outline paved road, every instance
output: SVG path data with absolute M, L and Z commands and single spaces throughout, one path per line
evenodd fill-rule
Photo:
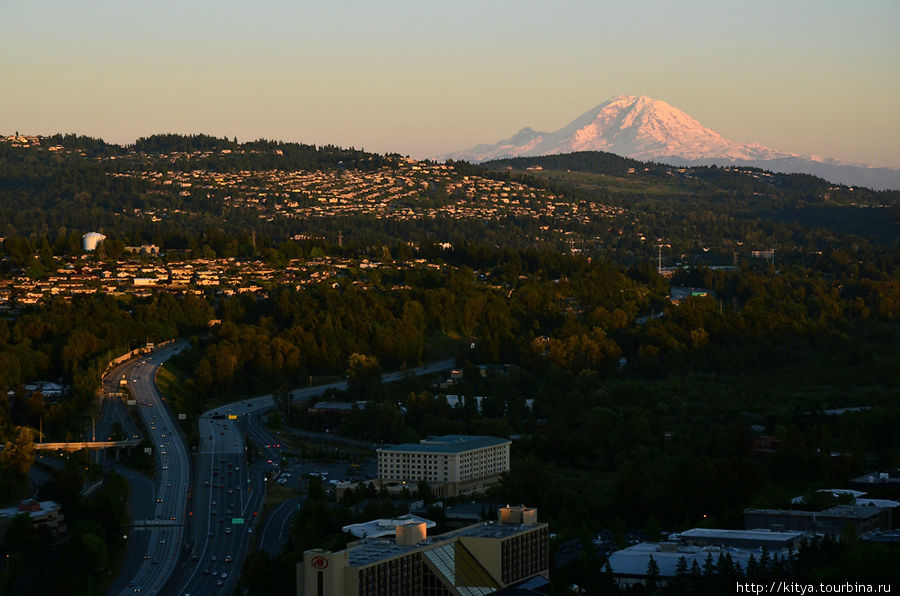
M 386 383 L 398 381 L 408 377 L 425 375 L 452 369 L 455 365 L 454 360 L 448 359 L 419 367 L 402 371 L 382 374 L 382 381 Z M 268 394 L 232 403 L 217 409 L 229 408 L 234 413 L 238 415 L 261 413 L 276 406 L 275 398 L 270 394 Z M 343 391 L 347 389 L 347 381 L 341 381 L 333 383 L 298 389 L 291 392 L 292 400 L 296 402 L 323 395 L 327 390 L 332 389 Z
M 280 554 L 286 545 L 291 522 L 299 509 L 301 502 L 301 497 L 296 497 L 282 502 L 267 513 L 260 527 L 257 546 L 262 550 L 273 556 Z
M 272 394 L 239 401 L 212 409 L 201 416 L 198 422 L 200 441 L 196 455 L 194 481 L 189 489 L 191 466 L 183 439 L 155 387 L 155 373 L 161 363 L 187 344 L 179 342 L 150 356 L 123 365 L 115 370 L 113 380 L 126 379 L 146 424 L 157 460 L 156 502 L 146 529 L 136 529 L 131 533 L 143 532 L 148 538 L 131 539 L 125 569 L 118 586 L 130 575 L 128 582 L 152 593 L 193 594 L 230 593 L 235 590 L 241 565 L 247 553 L 250 534 L 265 497 L 265 485 L 279 455 L 269 432 L 260 426 L 255 416 L 276 406 Z M 276 549 L 285 536 L 291 513 L 289 506 L 282 506 L 265 527 L 264 548 Z M 382 375 L 386 383 L 409 376 L 423 375 L 453 368 L 452 359 L 413 369 Z M 346 381 L 293 391 L 292 400 L 299 401 L 319 396 L 331 388 L 346 390 Z M 246 460 L 245 431 L 263 444 L 263 457 L 252 465 Z M 179 560 L 182 544 L 187 552 L 186 561 Z M 138 516 L 133 523 L 139 527 L 142 521 Z
M 127 586 L 117 593 L 121 594 L 132 593 L 131 584 L 150 594 L 162 592 L 167 581 L 176 571 L 185 533 L 186 509 L 191 471 L 191 463 L 186 447 L 171 413 L 156 388 L 155 375 L 161 363 L 188 345 L 182 340 L 142 358 L 134 360 L 113 370 L 118 379 L 124 379 L 136 400 L 148 433 L 148 439 L 153 447 L 156 469 L 153 490 L 152 509 L 141 509 L 153 515 L 134 520 L 131 535 L 133 540 L 136 533 L 142 532 L 148 535 L 145 552 L 141 555 L 134 547 L 129 549 L 124 568 L 129 572 L 120 576 L 116 583 L 118 587 L 127 582 Z M 132 507 L 147 497 L 145 493 L 134 494 Z
M 154 496 L 155 492 L 152 480 L 143 474 L 116 464 L 113 469 L 127 480 L 131 487 L 130 510 L 130 518 L 131 528 L 129 528 L 125 560 L 116 580 L 110 588 L 109 594 L 119 594 L 133 589 L 128 584 L 134 584 L 134 579 L 139 573 L 144 561 L 143 556 L 150 551 L 150 545 L 151 533 L 136 524 L 143 524 L 144 520 L 154 517 L 155 501 Z
M 169 587 L 174 594 L 193 594 L 230 593 L 236 588 L 241 566 L 247 553 L 251 528 L 259 513 L 265 493 L 262 478 L 247 466 L 242 424 L 237 420 L 229 419 L 227 407 L 202 415 L 199 420 L 200 443 L 196 456 L 196 472 L 191 503 L 189 561 L 182 568 Z

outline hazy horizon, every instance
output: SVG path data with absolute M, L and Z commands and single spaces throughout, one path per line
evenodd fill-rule
M 154 133 L 203 133 L 249 140 L 260 138 L 337 145 L 429 157 L 508 137 L 523 127 L 552 132 L 610 97 L 623 94 L 644 95 L 665 101 L 732 140 L 759 143 L 780 151 L 816 155 L 878 166 L 900 167 L 900 41 L 895 34 L 900 4 L 887 0 L 855 4 L 828 1 L 781 3 L 771 1 L 729 6 L 714 2 L 569 2 L 559 5 L 530 2 L 459 3 L 448 7 L 409 2 L 301 6 L 288 2 L 161 2 L 148 5 L 102 1 L 88 9 L 56 1 L 4 5 L 0 12 L 4 50 L 0 58 L 6 86 L 0 97 L 0 132 L 31 134 L 74 132 L 124 144 Z

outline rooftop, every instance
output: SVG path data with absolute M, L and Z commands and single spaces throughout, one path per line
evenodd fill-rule
M 380 539 L 376 540 L 364 540 L 352 547 L 348 547 L 348 561 L 350 566 L 357 567 L 364 566 L 385 559 L 410 552 L 420 548 L 420 546 L 400 546 L 390 539 Z
M 417 443 L 407 443 L 382 447 L 379 451 L 413 452 L 432 453 L 461 453 L 478 449 L 499 446 L 511 442 L 507 439 L 485 436 L 453 435 L 445 435 L 437 437 L 430 437 Z
M 717 539 L 728 540 L 768 541 L 775 542 L 788 541 L 802 538 L 805 534 L 804 532 L 790 531 L 772 531 L 764 529 L 742 530 L 696 528 L 679 533 L 683 539 L 694 539 L 713 540 Z
M 400 546 L 392 539 L 385 538 L 377 539 L 370 538 L 361 540 L 347 547 L 349 566 L 363 566 L 422 548 L 430 548 L 449 543 L 458 538 L 465 537 L 503 539 L 532 530 L 543 525 L 504 524 L 495 522 L 484 522 L 429 538 L 415 546 Z
M 32 499 L 26 499 L 18 504 L 7 508 L 0 509 L 0 517 L 8 518 L 15 517 L 22 514 L 26 514 L 32 517 L 40 517 L 60 508 L 59 504 L 54 501 L 36 501 Z
M 372 538 L 391 537 L 395 535 L 397 526 L 418 523 L 425 523 L 427 528 L 432 528 L 436 526 L 436 522 L 411 514 L 406 514 L 395 518 L 387 519 L 379 519 L 363 523 L 353 524 L 341 527 L 343 531 L 360 538 Z
M 655 543 L 643 542 L 628 548 L 610 553 L 608 560 L 612 572 L 617 575 L 633 576 L 642 577 L 646 575 L 649 559 L 652 555 L 658 566 L 660 577 L 675 577 L 679 559 L 683 557 L 689 570 L 694 560 L 702 568 L 708 556 L 712 556 L 713 562 L 717 561 L 719 556 L 729 555 L 736 565 L 743 569 L 747 569 L 747 564 L 752 554 L 758 560 L 762 551 L 733 548 L 702 547 L 683 545 L 678 545 L 671 543 Z

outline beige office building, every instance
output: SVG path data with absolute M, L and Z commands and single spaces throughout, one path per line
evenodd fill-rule
M 510 440 L 484 436 L 446 435 L 425 439 L 420 442 L 389 446 L 377 450 L 378 458 L 378 474 L 380 483 L 384 485 L 398 484 L 407 485 L 413 490 L 419 482 L 427 482 L 435 496 L 442 497 L 484 492 L 487 488 L 499 481 L 502 474 L 509 471 L 510 461 Z
M 345 550 L 334 553 L 316 549 L 305 552 L 302 563 L 298 563 L 297 580 L 297 596 L 478 596 L 491 594 L 505 587 L 525 581 L 545 582 L 548 575 L 548 525 L 537 521 L 537 511 L 531 507 L 501 508 L 498 522 L 485 522 L 429 538 L 424 523 L 413 523 L 397 526 L 395 539 L 365 539 L 349 544 Z

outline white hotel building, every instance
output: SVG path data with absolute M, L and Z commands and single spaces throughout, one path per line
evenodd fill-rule
M 378 458 L 378 474 L 381 485 L 408 484 L 413 488 L 421 481 L 427 482 L 435 496 L 442 497 L 482 492 L 497 482 L 502 474 L 510 470 L 510 440 L 485 436 L 447 435 L 426 439 L 419 442 L 384 447 L 377 450 Z

